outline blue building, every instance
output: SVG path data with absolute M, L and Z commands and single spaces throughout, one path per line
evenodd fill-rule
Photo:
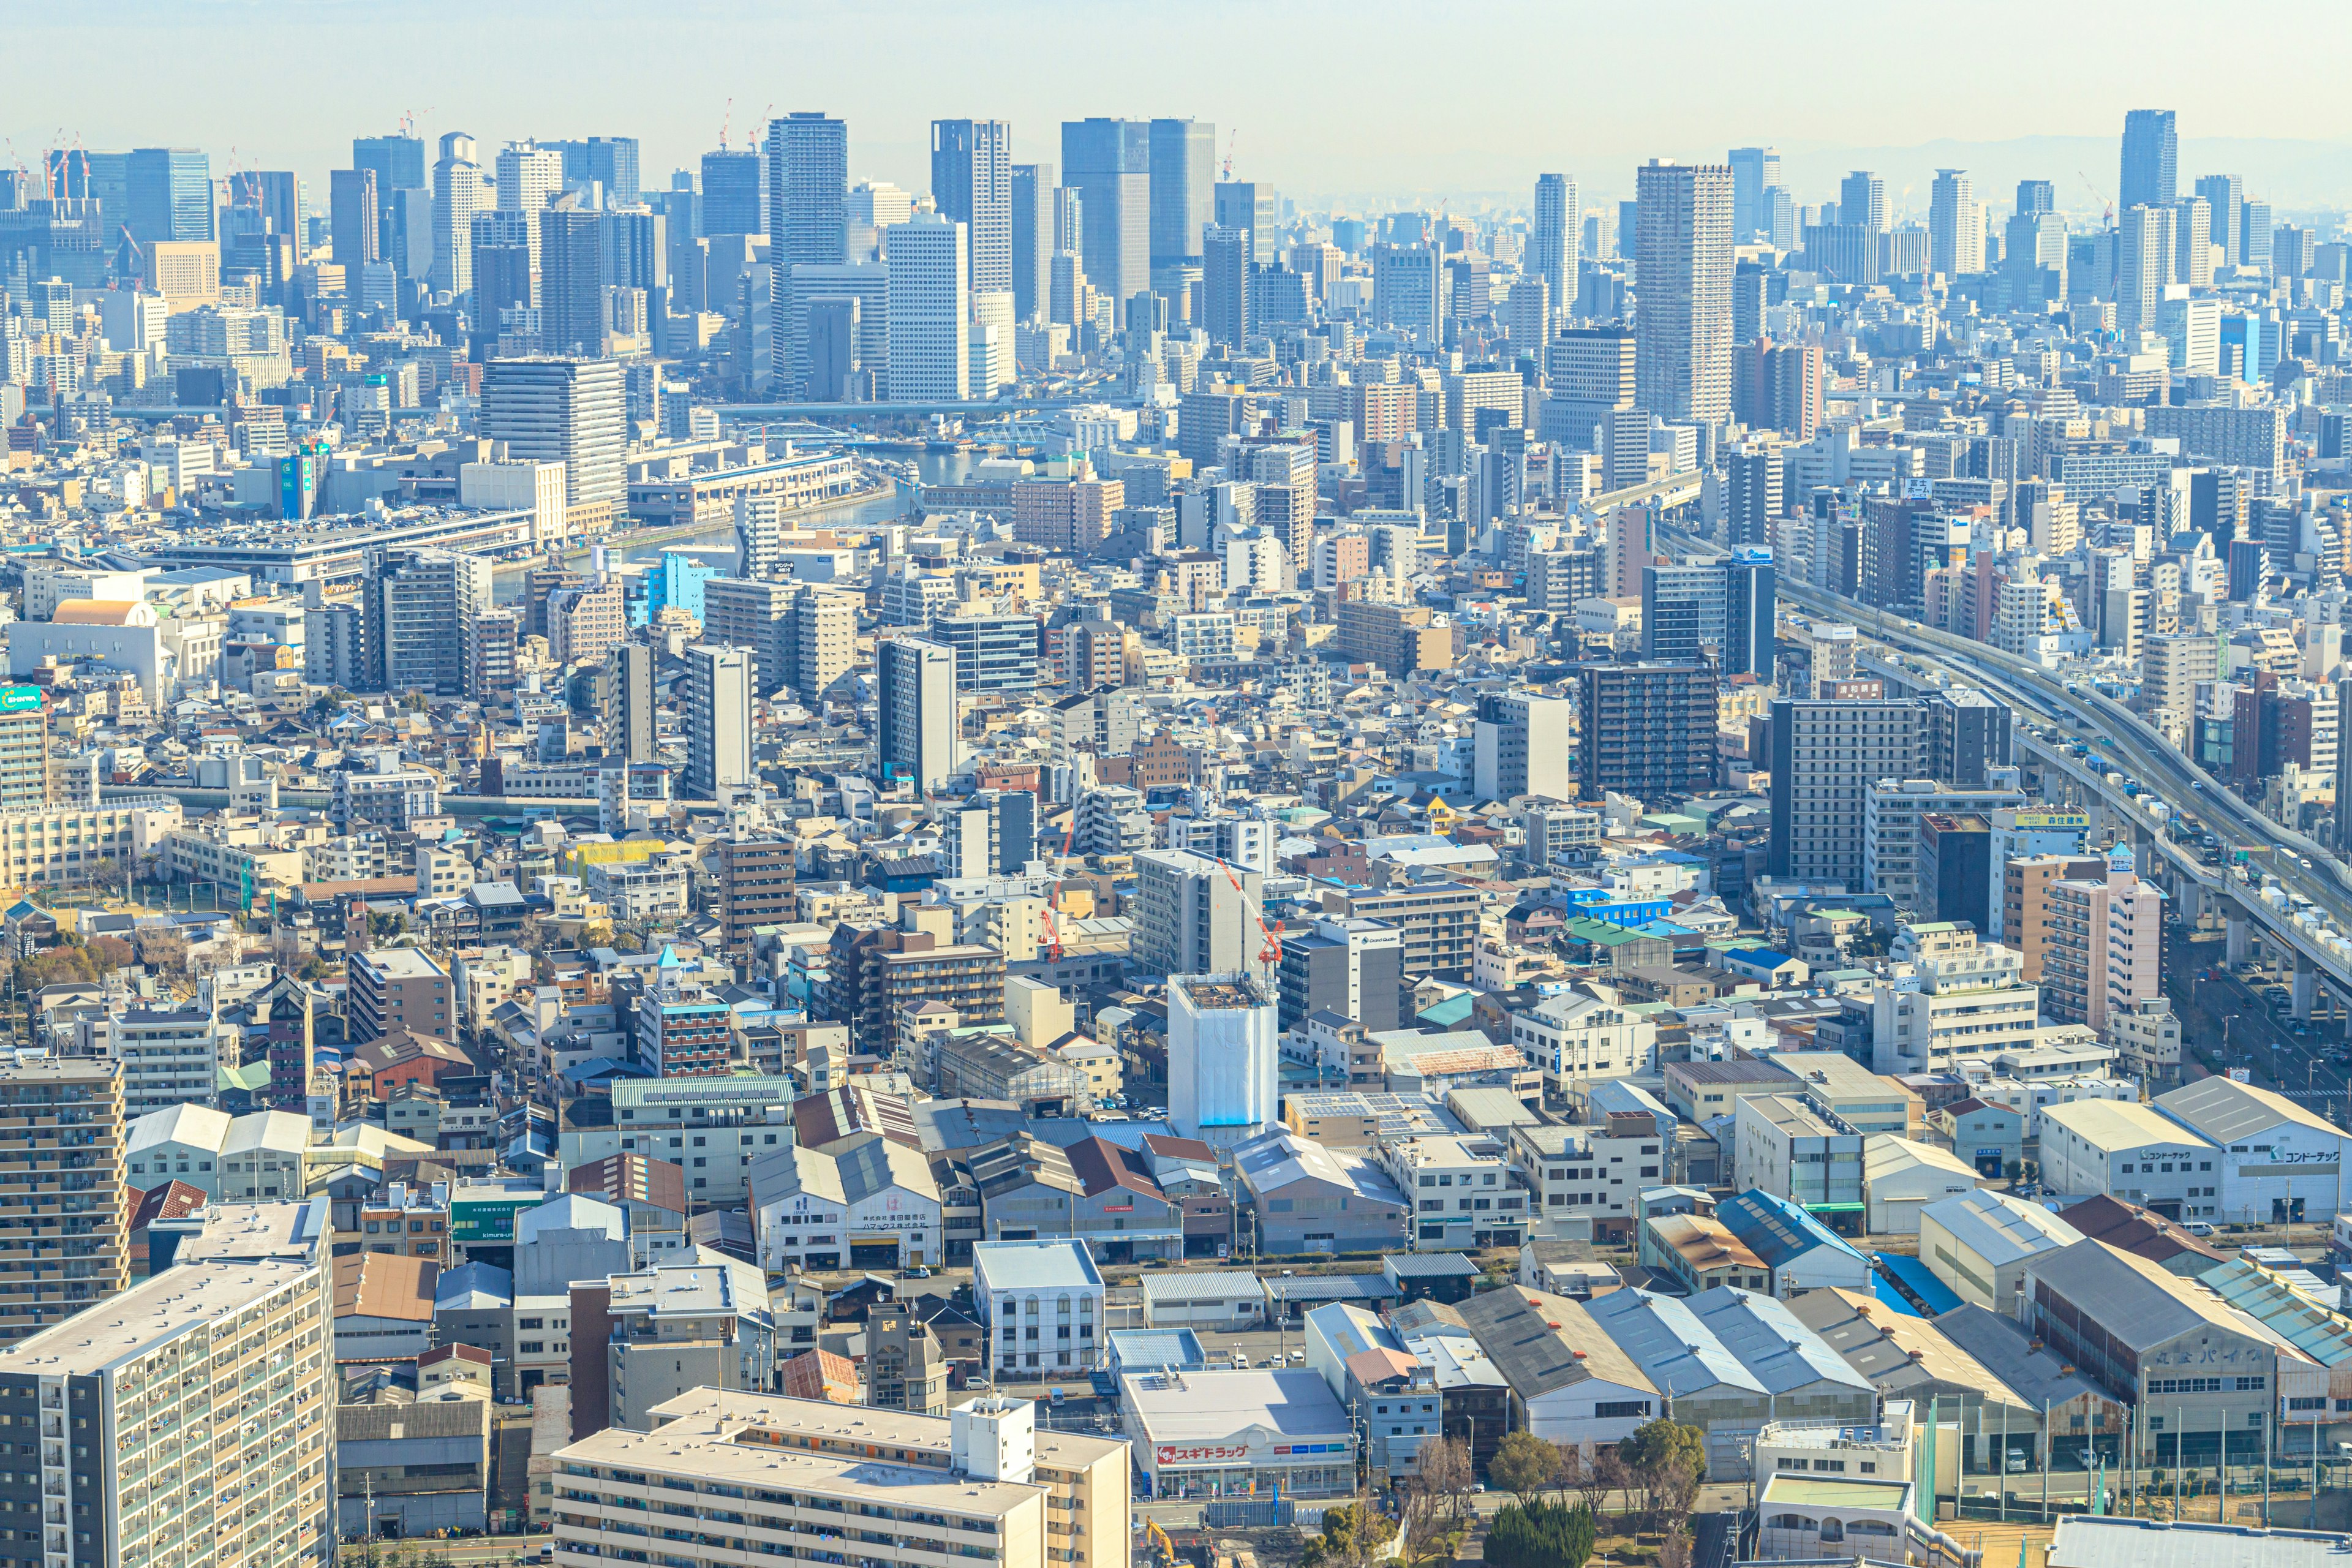
M 712 577 L 727 575 L 725 571 L 686 550 L 667 549 L 646 570 L 646 615 L 648 623 L 667 606 L 680 607 L 700 623 L 705 614 L 704 584 Z
M 1871 1289 L 1871 1261 L 1849 1242 L 1834 1234 L 1801 1206 L 1760 1190 L 1749 1190 L 1718 1205 L 1716 1217 L 1767 1266 L 1771 1293 L 1784 1300 L 1815 1289 L 1838 1288 L 1867 1293 Z

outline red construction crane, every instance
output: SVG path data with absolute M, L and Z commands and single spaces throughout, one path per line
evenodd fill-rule
M 1062 865 L 1068 858 L 1074 843 L 1076 805 L 1073 801 L 1064 843 L 1056 865 L 1055 883 L 1045 916 L 1049 942 L 1049 960 L 1056 963 L 1062 958 L 1064 951 L 1058 925 L 1058 900 L 1062 885 Z
M 1223 160 L 1221 178 L 1228 183 L 1233 179 L 1234 152 L 1238 129 L 1229 130 L 1228 144 Z
M 1280 954 L 1279 941 L 1265 921 L 1259 906 L 1252 902 L 1234 868 L 1221 858 L 1216 862 L 1224 871 L 1235 890 L 1243 899 L 1261 933 L 1263 944 L 1258 954 L 1259 963 L 1270 966 L 1278 961 Z

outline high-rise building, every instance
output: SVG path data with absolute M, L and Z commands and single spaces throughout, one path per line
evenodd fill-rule
M 41 687 L 27 685 L 0 686 L 0 814 L 40 811 L 50 804 L 47 774 L 49 721 L 47 694 Z
M 2035 216 L 2053 213 L 2056 191 L 2053 181 L 2039 179 L 2025 179 L 2019 182 L 2016 190 L 2014 212 L 2016 216 Z
M 1507 801 L 1532 795 L 1564 801 L 1576 799 L 1571 738 L 1573 703 L 1565 699 L 1542 698 L 1527 693 L 1489 693 L 1480 696 L 1474 730 L 1474 791 L 1480 801 Z
M 1202 264 L 1203 228 L 1215 220 L 1213 193 L 1216 172 L 1215 128 L 1213 122 L 1190 119 L 1160 118 L 1148 122 L 1148 151 L 1150 175 L 1150 260 L 1155 289 L 1166 293 L 1165 270 Z
M 485 438 L 505 442 L 513 458 L 563 462 L 568 529 L 574 534 L 597 531 L 618 517 L 625 503 L 625 407 L 623 368 L 619 361 L 533 356 L 496 359 L 484 366 L 479 426 Z
M 2127 112 L 2121 144 L 2117 208 L 2126 211 L 2136 205 L 2167 207 L 2178 198 L 2178 142 L 2174 110 L 2134 110 Z
M 536 284 L 540 268 L 540 232 L 536 216 L 562 190 L 562 154 L 558 150 L 528 141 L 508 142 L 500 151 L 496 163 L 496 194 L 498 211 L 524 215 L 530 220 L 525 228 L 536 302 Z
M 1646 799 L 1670 794 L 1691 794 L 1712 786 L 1716 777 L 1717 678 L 1706 662 L 1670 663 L 1643 662 L 1582 664 L 1578 669 L 1581 743 L 1578 752 L 1580 799 L 1598 802 L 1612 789 Z
M 1873 236 L 1885 232 L 1888 224 L 1885 182 L 1881 176 L 1867 171 L 1853 171 L 1841 181 L 1838 215 L 1841 225 L 1857 226 Z
M 973 293 L 1013 291 L 1013 201 L 1010 124 L 1003 121 L 940 120 L 932 121 L 931 190 L 940 217 L 966 226 L 968 286 Z
M 1087 279 L 1118 306 L 1150 288 L 1150 127 L 1146 121 L 1093 118 L 1062 124 L 1062 163 L 1065 184 L 1078 194 L 1080 212 L 1080 258 Z
M 2116 297 L 2117 327 L 2129 342 L 2140 330 L 2156 331 L 2170 259 L 2165 239 L 2165 212 L 2144 205 L 2127 207 L 2118 215 L 2116 237 Z
M 971 299 L 964 226 L 934 214 L 924 214 L 885 230 L 888 256 L 889 387 L 897 399 L 961 401 L 972 395 L 970 374 Z
M 1403 934 L 1382 921 L 1367 919 L 1319 920 L 1306 931 L 1286 931 L 1282 937 L 1279 964 L 1279 1026 L 1292 1031 L 1316 1012 L 1329 1011 L 1361 1024 L 1369 1033 L 1406 1027 L 1412 1013 L 1403 969 Z M 1318 1063 L 1327 1068 L 1345 1063 Z
M 1272 186 L 1261 182 L 1221 181 L 1213 188 L 1211 220 L 1220 227 L 1248 230 L 1252 242 L 1250 259 L 1253 266 L 1274 264 L 1278 252 L 1280 233 L 1279 197 Z
M 206 155 L 200 150 L 186 148 L 134 149 L 122 165 L 125 224 L 132 239 L 144 249 L 161 242 L 202 242 L 215 239 L 215 195 Z
M 639 142 L 636 138 L 592 136 L 584 139 L 551 142 L 544 144 L 559 151 L 563 160 L 562 175 L 566 184 L 577 186 L 593 181 L 602 187 L 604 206 L 625 206 L 640 202 Z
M 1257 956 L 1264 943 L 1259 872 L 1192 849 L 1149 850 L 1136 856 L 1136 921 L 1131 965 L 1138 973 L 1162 975 L 1233 971 L 1264 972 Z
M 1250 251 L 1253 238 L 1248 231 L 1230 229 L 1210 225 L 1202 241 L 1202 325 L 1212 342 L 1238 349 L 1253 331 Z
M 2181 199 L 2173 209 L 2175 254 L 2170 280 L 2200 289 L 2210 288 L 2214 276 L 2212 254 L 2214 215 L 2210 204 L 2201 195 Z
M 311 1568 L 333 1560 L 337 1537 L 333 1411 L 338 1392 L 332 1358 L 333 1296 L 325 1251 L 327 1199 L 309 1204 L 207 1205 L 201 1231 L 181 1239 L 174 1264 L 118 1297 L 0 1351 L 0 1398 L 27 1425 L 54 1414 L 57 1441 L 23 1457 L 26 1512 L 43 1497 L 54 1507 L 53 1565 L 206 1559 L 259 1568 Z M 19 1515 L 28 1542 L 39 1541 L 42 1522 Z M 183 1443 L 178 1435 L 201 1430 L 207 1440 Z M 270 1499 L 268 1507 L 243 1506 L 253 1496 Z
M 353 268 L 378 259 L 380 233 L 378 195 L 375 172 L 366 169 L 346 169 L 331 171 L 330 220 L 332 259 L 336 265 Z
M 886 784 L 908 783 L 918 794 L 936 793 L 955 773 L 957 763 L 956 655 L 951 648 L 918 638 L 895 638 L 883 642 L 877 650 L 877 765 Z
M 2222 247 L 2222 264 L 2226 267 L 2239 266 L 2242 256 L 2241 226 L 2244 201 L 2243 182 L 2234 174 L 2202 176 L 2195 183 L 2195 194 L 2210 205 L 2211 239 Z
M 1563 174 L 1549 173 L 1538 175 L 1534 196 L 1534 216 L 1523 261 L 1523 271 L 1546 283 L 1552 309 L 1561 315 L 1572 314 L 1579 274 L 1576 184 Z
M 747 148 L 704 153 L 700 160 L 702 233 L 709 237 L 763 234 L 767 232 L 766 159 L 759 150 Z
M 472 236 L 475 215 L 488 207 L 492 195 L 478 161 L 476 139 L 464 132 L 448 132 L 439 139 L 439 156 L 435 164 L 434 260 L 430 279 L 434 289 L 462 296 L 473 289 Z
M 1641 304 L 1635 321 L 1638 404 L 1657 418 L 1719 425 L 1730 416 L 1732 379 L 1731 279 L 1733 268 L 1730 171 L 1722 165 L 1687 165 L 1652 160 L 1637 171 L 1639 243 L 1636 265 Z
M 398 190 L 427 188 L 424 140 L 414 136 L 398 134 L 376 137 L 355 138 L 352 142 L 353 168 L 374 172 L 380 198 Z
M 0 1150 L 0 1173 L 13 1199 L 0 1223 L 0 1339 L 16 1342 L 121 1292 L 128 1278 L 124 1103 L 120 1064 L 110 1058 L 49 1057 L 33 1053 L 0 1052 L 0 1110 L 15 1133 Z
M 1673 665 L 1706 659 L 1726 678 L 1745 672 L 1768 678 L 1773 667 L 1774 573 L 1769 549 L 1748 546 L 1723 559 L 1681 565 L 1655 565 L 1643 568 L 1643 648 L 1644 658 Z
M 542 210 L 536 216 L 540 235 L 540 302 L 542 341 L 551 352 L 593 359 L 604 354 L 605 330 L 603 214 L 573 205 L 555 205 Z
M 1025 163 L 1012 166 L 1010 215 L 1011 282 L 1017 322 L 1029 323 L 1041 317 L 1049 296 L 1049 264 L 1054 249 L 1055 166 L 1050 163 Z
M 751 837 L 734 833 L 717 841 L 714 868 L 722 950 L 740 961 L 750 957 L 758 926 L 788 923 L 794 918 L 796 881 L 796 849 L 792 838 Z
M 1930 194 L 1929 235 L 1929 269 L 1948 276 L 1970 275 L 1983 271 L 1984 235 L 1981 207 L 1973 195 L 1971 180 L 1966 170 L 1938 169 Z
M 768 122 L 766 143 L 767 226 L 771 261 L 781 266 L 839 264 L 845 259 L 847 158 L 845 122 L 818 111 L 796 111 Z
M 940 813 L 939 822 L 947 877 L 961 879 L 1019 877 L 1035 854 L 1037 795 L 1027 790 L 981 790 Z
M 630 642 L 613 647 L 605 656 L 603 714 L 606 754 L 631 763 L 654 762 L 657 755 L 653 649 L 644 643 Z
M 2105 1036 L 2111 1017 L 2160 996 L 2164 893 L 2153 884 L 2141 881 L 2133 869 L 2128 847 L 2116 851 L 2101 877 L 2057 881 L 2049 888 L 2049 939 L 2042 954 L 2042 985 L 2044 1012 L 2054 1022 L 2084 1024 Z
M 793 595 L 787 619 L 787 682 L 805 703 L 815 704 L 856 663 L 856 603 L 851 595 L 804 584 Z
M 537 281 L 531 257 L 538 227 L 535 215 L 492 210 L 476 212 L 472 218 L 467 261 L 472 276 L 477 330 L 484 339 L 494 342 L 499 331 L 501 312 L 511 308 L 530 308 L 537 300 Z
M 1279 1036 L 1277 1005 L 1265 976 L 1236 971 L 1170 976 L 1167 986 L 1168 1021 L 1169 1121 L 1179 1135 L 1228 1149 L 1273 1127 L 1278 1121 Z
M 688 731 L 688 760 L 682 782 L 685 788 L 700 798 L 717 799 L 722 789 L 755 783 L 758 775 L 752 736 L 752 679 L 749 654 L 744 649 L 696 643 L 686 649 L 687 674 L 685 707 Z
M 1727 158 L 1732 180 L 1732 218 L 1734 241 L 1745 244 L 1770 226 L 1770 210 L 1766 193 L 1781 186 L 1780 162 L 1777 149 L 1761 147 L 1732 148 Z
M 462 696 L 471 692 L 471 638 L 478 616 L 493 605 L 494 563 L 490 559 L 433 547 L 371 550 L 365 556 L 362 595 L 363 666 L 369 690 L 394 693 L 418 691 L 430 696 Z
M 1865 795 L 1879 779 L 1913 779 L 1926 775 L 1926 747 L 1919 705 L 1916 700 L 1780 699 L 1772 704 L 1769 733 L 1772 811 L 1766 874 L 1801 881 L 1837 883 L 1859 893 L 1864 886 Z

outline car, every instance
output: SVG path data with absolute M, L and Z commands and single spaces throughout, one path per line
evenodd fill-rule
M 916 1265 L 904 1271 L 906 1279 L 927 1279 L 931 1278 L 931 1272 L 927 1266 Z
M 1066 1404 L 1066 1398 L 1064 1389 L 1057 1384 L 1049 1388 L 1048 1394 L 1049 1403 L 1052 1406 L 1058 1407 Z
M 1249 1356 L 1244 1352 L 1235 1351 L 1231 1354 L 1231 1361 L 1234 1367 L 1237 1369 L 1248 1369 L 1252 1363 Z
M 1304 1348 L 1291 1350 L 1289 1353 L 1289 1361 L 1295 1364 L 1303 1364 L 1307 1359 L 1307 1353 Z
M 2023 1474 L 2028 1469 L 2028 1458 L 2024 1453 L 2012 1449 L 2008 1455 L 2006 1468 L 2008 1474 Z
M 2208 1237 L 2215 1235 L 2215 1226 L 2210 1223 L 2198 1220 L 2181 1221 L 2181 1229 L 2189 1236 L 2199 1237 Z

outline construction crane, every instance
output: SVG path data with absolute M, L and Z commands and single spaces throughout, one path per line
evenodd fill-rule
M 731 112 L 732 100 L 731 95 L 727 99 L 722 116 L 722 125 L 719 140 L 719 151 L 724 152 L 728 150 L 729 132 L 731 123 Z
M 2116 215 L 2112 200 L 2105 200 L 2086 173 L 2078 169 L 2078 176 L 2095 203 L 2104 203 L 2103 226 L 2113 226 Z
M 1234 868 L 1220 858 L 1216 862 L 1224 871 L 1230 882 L 1249 910 L 1262 937 L 1262 945 L 1257 956 L 1260 964 L 1271 966 L 1281 957 L 1279 941 L 1265 921 L 1260 908 L 1252 902 Z
M 1062 868 L 1071 854 L 1075 836 L 1076 806 L 1075 801 L 1070 809 L 1069 822 L 1066 829 L 1065 842 L 1056 862 L 1055 878 L 1045 915 L 1049 943 L 1049 961 L 1058 963 L 1063 956 L 1064 951 L 1058 922 L 1058 900 L 1063 883 Z
M 1237 129 L 1229 130 L 1228 144 L 1223 160 L 1221 178 L 1228 183 L 1232 180 L 1234 169 L 1234 153 L 1235 142 L 1237 138 Z

